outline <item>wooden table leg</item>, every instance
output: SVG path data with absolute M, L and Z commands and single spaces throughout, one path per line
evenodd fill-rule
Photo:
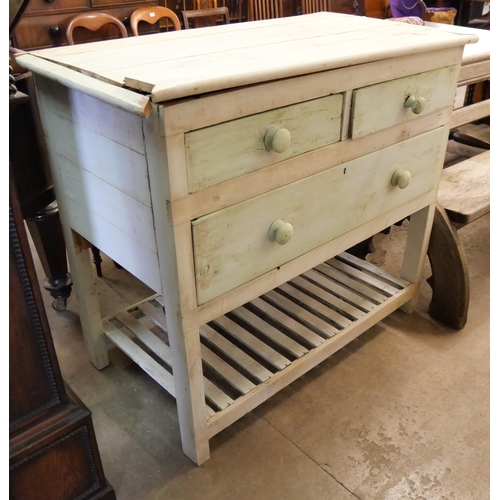
M 54 300 L 52 305 L 55 310 L 61 311 L 65 309 L 67 301 L 71 293 L 73 281 L 68 271 L 66 249 L 59 217 L 57 202 L 54 202 L 36 213 L 35 215 L 26 218 L 26 223 L 30 233 L 46 277 L 43 283 L 43 287 L 48 290 Z
M 428 312 L 431 317 L 444 324 L 457 330 L 462 328 L 466 325 L 470 297 L 469 278 L 467 261 L 464 249 L 456 230 L 452 225 L 443 207 L 438 204 L 436 208 L 428 251 L 428 256 L 433 274 L 428 280 L 433 292 Z

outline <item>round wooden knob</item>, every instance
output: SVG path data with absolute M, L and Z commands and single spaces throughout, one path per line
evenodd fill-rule
M 281 245 L 283 245 L 289 242 L 293 234 L 293 226 L 289 223 L 287 223 L 281 220 L 277 220 L 271 225 L 268 232 L 268 236 L 270 240 L 275 242 Z
M 426 103 L 426 102 L 425 98 L 421 97 L 416 97 L 412 95 L 411 95 L 406 98 L 405 103 L 405 107 L 407 107 L 411 108 L 412 112 L 415 114 L 419 114 L 424 110 Z
M 49 31 L 52 36 L 58 36 L 62 35 L 62 31 L 61 27 L 57 25 L 52 25 L 54 26 L 50 26 Z
M 409 184 L 411 180 L 411 173 L 408 171 L 404 171 L 401 169 L 397 169 L 394 173 L 391 179 L 391 183 L 393 186 L 397 186 L 401 189 L 405 189 Z
M 264 139 L 265 146 L 268 151 L 274 151 L 278 153 L 283 153 L 289 146 L 291 142 L 291 134 L 287 129 L 276 126 L 272 126 L 266 131 Z

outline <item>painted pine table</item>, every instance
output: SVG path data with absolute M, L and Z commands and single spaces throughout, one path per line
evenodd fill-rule
M 398 308 L 411 312 L 417 299 L 431 227 L 464 45 L 477 41 L 474 35 L 458 35 L 429 28 L 341 14 L 318 14 L 168 33 L 44 50 L 21 56 L 16 60 L 35 75 L 39 102 L 79 305 L 82 326 L 91 361 L 99 370 L 109 364 L 106 337 L 124 351 L 177 400 L 183 451 L 198 465 L 209 459 L 209 439 Z M 157 292 L 153 297 L 101 319 L 88 249 L 93 244 Z M 345 250 L 407 216 L 410 220 L 403 264 L 397 277 L 347 254 Z

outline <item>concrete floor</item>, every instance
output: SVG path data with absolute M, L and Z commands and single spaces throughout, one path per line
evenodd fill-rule
M 42 291 L 63 377 L 91 411 L 105 473 L 120 500 L 267 500 L 284 498 L 290 500 L 484 500 L 490 498 L 490 222 L 489 215 L 460 230 L 470 268 L 471 299 L 468 324 L 459 332 L 434 322 L 427 314 L 432 289 L 423 282 L 417 311 L 410 315 L 397 311 L 211 440 L 211 458 L 198 468 L 182 453 L 175 400 L 114 346 L 109 345 L 110 366 L 99 372 L 89 363 L 81 334 L 75 294 L 71 295 L 65 312 L 53 311 L 49 294 Z M 108 315 L 152 294 L 150 290 L 104 256 L 104 276 L 96 279 L 103 315 Z M 368 259 L 390 270 L 400 262 L 406 225 L 392 228 L 389 235 L 376 235 L 376 251 Z M 454 144 L 449 151 L 448 163 L 479 151 Z M 425 277 L 431 273 L 427 262 Z M 37 261 L 40 278 L 44 276 Z

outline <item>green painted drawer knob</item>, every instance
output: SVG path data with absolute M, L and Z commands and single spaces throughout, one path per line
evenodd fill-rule
M 391 179 L 391 182 L 392 186 L 397 186 L 401 189 L 405 189 L 409 184 L 411 180 L 411 175 L 409 171 L 404 171 L 401 169 L 397 169 L 394 173 Z
M 426 102 L 425 98 L 421 97 L 416 97 L 412 95 L 409 95 L 405 101 L 405 107 L 407 107 L 411 108 L 412 112 L 415 114 L 419 114 L 424 110 L 426 103 Z
M 293 226 L 289 223 L 287 223 L 281 220 L 276 220 L 270 227 L 268 232 L 268 236 L 271 241 L 274 241 L 280 245 L 283 245 L 289 242 L 292 237 L 293 233 Z
M 291 134 L 287 129 L 276 126 L 272 126 L 266 131 L 264 139 L 265 146 L 268 151 L 274 151 L 278 153 L 282 153 L 290 146 L 291 140 Z

